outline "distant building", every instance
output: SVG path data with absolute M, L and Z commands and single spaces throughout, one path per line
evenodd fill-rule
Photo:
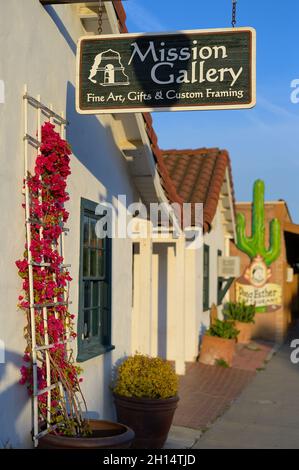
M 272 219 L 276 218 L 279 220 L 281 228 L 281 252 L 279 258 L 271 264 L 271 276 L 269 280 L 269 291 L 271 288 L 271 284 L 278 285 L 281 290 L 281 296 L 280 305 L 269 305 L 265 312 L 257 312 L 255 318 L 254 337 L 281 343 L 285 338 L 290 324 L 298 318 L 299 304 L 299 225 L 293 224 L 287 205 L 285 201 L 265 201 L 265 210 L 266 244 L 268 247 L 269 239 L 269 224 Z M 252 216 L 252 203 L 248 202 L 236 202 L 236 212 L 244 214 L 246 222 L 246 230 L 249 236 L 251 232 Z M 241 261 L 241 274 L 243 275 L 250 262 L 249 257 L 241 251 L 232 243 L 231 248 L 232 255 L 240 257 Z M 236 285 L 234 284 L 230 291 L 231 299 L 235 299 L 236 295 Z

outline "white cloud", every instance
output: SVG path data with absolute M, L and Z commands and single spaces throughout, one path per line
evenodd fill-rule
M 294 119 L 299 119 L 299 115 L 290 112 L 286 109 L 282 107 L 271 102 L 262 96 L 260 94 L 257 98 L 257 104 L 258 106 L 274 115 L 279 116 L 277 117 L 282 117 Z

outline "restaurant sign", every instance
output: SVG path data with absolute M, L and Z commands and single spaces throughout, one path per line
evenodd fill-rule
M 86 114 L 162 111 L 251 108 L 255 105 L 256 97 L 256 34 L 253 28 L 229 28 L 231 29 L 181 31 L 172 33 L 155 33 L 90 36 L 82 37 L 79 41 L 77 59 L 76 107 L 79 113 Z
M 277 310 L 281 307 L 282 303 L 282 290 L 280 285 L 273 283 L 269 283 L 261 288 L 257 288 L 251 285 L 248 285 L 237 282 L 236 285 L 236 297 L 238 302 L 244 303 L 248 305 L 255 305 L 257 308 L 262 307 L 266 307 L 264 311 L 273 311 Z

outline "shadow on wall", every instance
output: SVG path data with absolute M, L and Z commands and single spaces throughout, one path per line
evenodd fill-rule
M 89 381 L 85 384 L 89 391 L 91 386 L 95 386 L 97 393 L 102 394 L 102 406 L 103 414 L 102 416 L 98 410 L 90 410 L 88 400 L 87 403 L 87 412 L 83 413 L 85 417 L 91 419 L 102 419 L 115 420 L 116 415 L 113 403 L 113 398 L 112 393 L 110 388 L 112 381 L 113 366 L 112 365 L 112 352 L 107 352 L 103 356 L 94 358 L 93 361 L 97 361 L 97 364 L 94 364 L 94 367 L 99 367 L 99 359 L 103 361 L 103 373 L 101 376 L 101 381 L 97 383 Z M 85 364 L 87 365 L 89 361 L 87 361 L 80 364 L 83 369 L 83 378 L 84 376 L 84 370 Z M 83 389 L 83 394 L 87 396 Z M 99 396 L 94 399 L 98 400 Z
M 119 194 L 125 194 L 128 188 L 124 185 L 125 175 L 130 178 L 125 160 L 120 156 L 119 149 L 115 142 L 113 134 L 109 126 L 105 127 L 94 115 L 81 115 L 76 112 L 75 105 L 75 88 L 72 83 L 68 82 L 67 89 L 66 118 L 70 124 L 67 128 L 67 133 L 66 137 L 71 146 L 73 152 L 76 157 L 85 167 L 105 188 L 105 202 L 113 203 L 113 196 L 118 196 L 107 189 L 113 187 L 119 189 Z
M 20 427 L 21 431 L 19 432 L 17 428 L 17 423 L 25 407 L 30 400 L 26 386 L 19 385 L 18 381 L 13 383 L 5 389 L 0 391 L 0 448 L 12 446 L 13 447 L 29 447 L 32 445 L 31 434 L 31 412 L 28 413 L 27 434 L 24 436 L 24 427 Z M 23 358 L 20 354 L 6 349 L 5 354 L 5 363 L 0 363 L 0 386 L 11 372 L 11 368 L 18 369 L 23 365 Z M 14 370 L 14 374 L 19 372 Z
M 76 55 L 76 53 L 77 47 L 75 42 L 70 35 L 67 29 L 58 15 L 53 6 L 49 5 L 44 7 L 47 12 L 57 27 L 57 28 L 63 37 L 70 48 L 73 54 Z
M 97 199 L 93 202 L 106 202 L 112 204 L 115 210 L 115 216 L 119 215 L 115 205 L 115 199 L 119 195 L 116 191 L 119 187 L 120 194 L 126 194 L 127 188 L 124 182 L 125 176 L 128 172 L 125 160 L 121 156 L 118 148 L 115 143 L 113 135 L 110 128 L 104 126 L 94 115 L 81 115 L 76 112 L 75 105 L 75 89 L 72 83 L 68 82 L 67 87 L 66 120 L 71 124 L 67 127 L 67 132 L 66 139 L 70 143 L 73 153 L 77 159 L 100 183 L 103 187 L 102 194 L 99 190 Z M 95 418 L 112 419 L 116 418 L 113 409 L 113 397 L 110 389 L 112 365 L 112 351 L 100 357 L 96 358 L 98 367 L 100 362 L 102 362 L 103 371 L 101 382 L 97 384 L 98 393 L 102 393 L 102 399 L 104 415 L 99 417 L 99 411 L 89 410 L 86 416 Z M 115 188 L 114 192 L 108 188 Z M 85 363 L 81 363 L 84 370 Z M 89 367 L 88 360 L 85 365 Z M 132 202 L 127 200 L 127 205 Z M 90 384 L 86 385 L 89 389 Z
M 33 446 L 31 436 L 32 420 L 31 407 L 26 417 L 26 423 L 27 429 L 22 425 L 18 431 L 17 424 L 25 408 L 30 400 L 26 386 L 20 384 L 17 380 L 8 387 L 0 392 L 0 448 L 27 448 Z M 114 411 L 102 417 L 105 419 L 115 419 L 115 413 L 113 407 L 113 400 L 110 387 L 112 364 L 112 353 L 107 353 L 104 357 L 104 379 L 102 383 L 103 405 L 103 410 L 112 410 Z M 23 364 L 23 356 L 10 350 L 5 350 L 5 363 L 0 363 L 0 385 L 11 371 L 7 370 L 12 366 L 17 369 L 17 375 L 20 368 Z M 88 410 L 86 416 L 89 418 L 100 419 L 99 412 Z
M 102 382 L 103 406 L 104 414 L 103 418 L 106 419 L 115 420 L 116 416 L 114 406 L 112 393 L 110 388 L 111 384 L 113 367 L 112 362 L 112 352 L 104 354 L 103 361 L 103 377 Z

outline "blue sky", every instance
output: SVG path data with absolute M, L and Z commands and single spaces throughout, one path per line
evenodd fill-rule
M 294 222 L 299 223 L 299 105 L 291 102 L 291 81 L 299 78 L 299 55 L 298 51 L 299 35 L 299 2 L 295 0 L 274 1 L 270 0 L 238 0 L 237 26 L 251 26 L 257 29 L 257 105 L 253 110 L 173 112 L 153 113 L 154 126 L 159 138 L 160 148 L 182 148 L 219 147 L 228 150 L 231 156 L 236 194 L 238 201 L 251 200 L 252 184 L 256 178 L 263 178 L 266 184 L 266 199 L 271 200 L 283 199 L 287 201 Z M 182 29 L 193 29 L 230 27 L 231 17 L 231 0 L 126 0 L 124 4 L 127 14 L 127 24 L 130 32 L 171 31 Z

